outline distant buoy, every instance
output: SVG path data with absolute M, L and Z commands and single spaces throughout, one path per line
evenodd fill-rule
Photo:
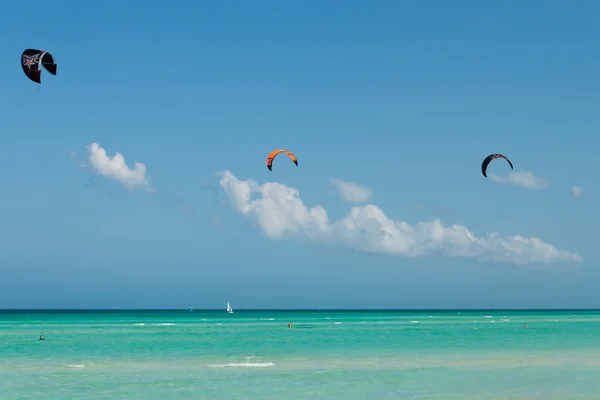
M 292 328 L 293 326 L 290 322 L 288 325 L 288 328 Z

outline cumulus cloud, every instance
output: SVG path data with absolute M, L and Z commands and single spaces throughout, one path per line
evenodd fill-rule
M 113 157 L 108 156 L 104 148 L 100 147 L 98 143 L 93 143 L 87 146 L 88 152 L 88 157 L 89 167 L 96 173 L 107 178 L 114 180 L 122 185 L 128 190 L 132 191 L 136 189 L 140 189 L 152 192 L 153 190 L 150 184 L 149 177 L 146 176 L 146 166 L 142 163 L 135 161 L 133 170 L 128 167 L 122 154 L 117 151 Z
M 372 191 L 356 183 L 342 181 L 344 180 L 331 179 L 331 184 L 335 191 L 338 196 L 343 200 L 347 202 L 354 203 L 366 203 L 371 199 L 372 195 Z
M 571 191 L 572 189 L 572 192 L 575 197 L 580 197 L 582 194 L 583 196 L 584 189 L 580 186 L 572 186 Z
M 510 184 L 526 188 L 533 189 L 544 189 L 549 187 L 551 183 L 548 179 L 541 177 L 535 176 L 532 172 L 524 171 L 520 171 L 516 172 L 512 171 L 505 177 L 501 177 L 497 175 L 493 174 L 489 175 L 490 179 L 496 182 L 501 183 Z
M 386 216 L 382 210 L 372 204 L 352 207 L 345 217 L 336 221 L 330 221 L 325 209 L 319 205 L 309 208 L 304 204 L 297 189 L 275 182 L 271 182 L 260 185 L 252 180 L 239 180 L 230 171 L 220 172 L 220 185 L 227 195 L 236 210 L 247 217 L 254 219 L 264 234 L 272 239 L 295 238 L 313 241 L 333 245 L 350 247 L 364 252 L 385 253 L 398 256 L 415 257 L 430 255 L 453 257 L 469 257 L 489 262 L 520 264 L 548 264 L 554 262 L 579 262 L 583 260 L 579 255 L 556 248 L 538 238 L 517 235 L 502 237 L 495 233 L 489 233 L 482 237 L 478 237 L 466 227 L 456 224 L 446 227 L 438 219 L 428 222 L 420 222 L 413 225 L 403 221 L 393 220 Z M 253 194 L 259 195 L 253 200 Z

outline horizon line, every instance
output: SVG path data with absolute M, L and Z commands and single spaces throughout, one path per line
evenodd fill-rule
M 299 311 L 308 312 L 354 312 L 374 311 L 383 312 L 449 312 L 472 311 L 531 311 L 546 311 L 600 311 L 600 308 L 455 308 L 413 308 L 320 308 L 251 308 L 245 309 L 239 308 L 236 312 L 268 311 L 275 312 Z M 30 312 L 34 311 L 51 312 L 63 312 L 67 311 L 71 312 L 76 311 L 80 312 L 93 311 L 124 311 L 128 312 L 141 311 L 147 312 L 152 311 L 190 312 L 188 308 L 0 308 L 0 313 L 5 312 Z M 193 311 L 223 311 L 223 308 L 192 308 Z

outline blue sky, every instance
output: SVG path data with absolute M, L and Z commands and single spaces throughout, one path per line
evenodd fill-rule
M 232 3 L 109 1 L 91 3 L 67 1 L 52 4 L 36 1 L 4 7 L 0 20 L 4 59 L 0 66 L 0 147 L 0 308 L 186 308 L 218 308 L 229 300 L 235 308 L 390 308 L 597 307 L 600 302 L 597 233 L 599 223 L 597 161 L 600 96 L 599 3 L 579 0 L 576 7 L 560 1 L 531 1 L 519 6 L 479 2 L 309 1 L 300 3 L 268 1 Z M 17 61 L 25 47 L 51 51 L 59 64 L 56 78 L 43 71 L 41 86 L 26 79 Z M 96 143 L 111 157 L 120 152 L 130 169 L 143 162 L 151 191 L 127 184 L 129 177 L 109 172 L 110 163 L 89 159 L 89 145 Z M 331 179 L 356 183 L 371 190 L 373 196 L 344 221 L 353 205 L 336 196 Z M 251 204 L 241 198 L 248 178 L 260 185 L 273 181 L 297 189 L 305 207 L 323 206 L 328 222 L 318 212 L 306 213 L 296 195 L 279 186 L 264 187 Z M 438 219 L 447 230 L 419 232 L 380 218 L 379 209 L 391 220 L 415 224 Z M 496 160 L 489 166 L 490 179 L 480 175 L 482 158 L 496 152 L 506 154 L 516 166 L 512 176 L 505 160 Z M 298 155 L 299 168 L 283 155 L 276 157 L 272 173 L 264 166 L 267 153 L 281 147 Z M 526 171 L 541 179 L 537 189 L 497 181 L 523 182 Z M 539 238 L 550 247 L 515 239 L 514 235 Z M 220 185 L 219 171 L 229 171 L 234 177 Z M 574 184 L 585 190 L 578 198 L 571 193 Z M 489 232 L 501 237 L 483 241 Z

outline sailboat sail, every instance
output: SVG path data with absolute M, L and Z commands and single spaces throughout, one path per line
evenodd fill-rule
M 233 313 L 232 307 L 231 306 L 229 302 L 227 302 L 227 313 Z

